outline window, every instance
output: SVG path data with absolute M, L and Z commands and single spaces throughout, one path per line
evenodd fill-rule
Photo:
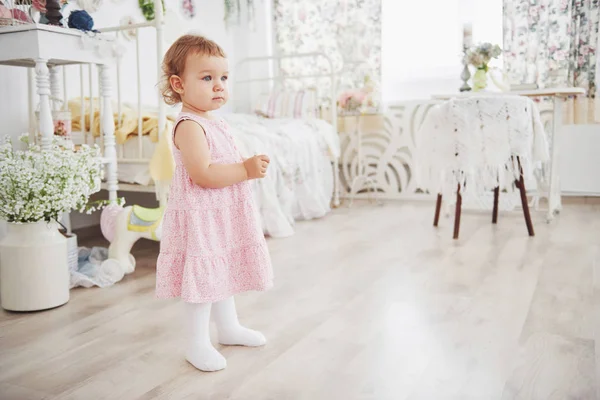
M 433 95 L 456 92 L 461 85 L 460 75 L 462 71 L 462 36 L 463 24 L 468 22 L 472 24 L 474 44 L 488 41 L 502 46 L 502 0 L 437 0 L 421 1 L 399 0 L 382 0 L 382 99 L 384 103 L 409 100 L 428 99 Z M 492 65 L 501 66 L 501 60 L 495 60 Z

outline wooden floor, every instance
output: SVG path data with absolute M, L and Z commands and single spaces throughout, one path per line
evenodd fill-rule
M 600 350 L 596 345 L 600 334 L 600 205 L 567 205 L 554 224 L 546 225 L 540 212 L 533 215 L 537 237 L 529 239 L 521 213 L 500 214 L 498 226 L 491 226 L 491 214 L 463 213 L 460 241 L 452 241 L 452 220 L 443 217 L 437 230 L 432 227 L 434 204 L 388 203 L 381 207 L 358 203 L 352 209 L 342 208 L 322 220 L 299 223 L 295 237 L 269 240 L 276 278 L 275 288 L 268 292 L 239 295 L 237 302 L 242 323 L 263 331 L 270 342 L 263 348 L 218 347 L 229 361 L 226 371 L 202 374 L 184 361 L 182 349 L 182 309 L 178 302 L 154 300 L 156 242 L 137 243 L 135 251 L 138 261 L 137 271 L 110 289 L 74 289 L 69 304 L 51 311 L 27 314 L 0 313 L 0 399 L 108 399 L 115 400 L 138 399 L 350 400 L 359 399 L 524 399 L 557 400 L 598 398 Z

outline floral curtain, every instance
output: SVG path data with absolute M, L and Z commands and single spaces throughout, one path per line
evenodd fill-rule
M 587 90 L 587 98 L 580 99 L 575 103 L 572 118 L 576 122 L 586 123 L 594 121 L 594 100 L 596 96 L 596 65 L 598 61 L 598 50 L 600 10 L 600 0 L 504 0 L 504 64 L 511 84 L 536 83 L 541 87 L 576 86 Z
M 311 52 L 322 52 L 330 57 L 338 74 L 337 89 L 355 88 L 361 85 L 367 77 L 379 85 L 381 73 L 381 0 L 275 0 L 274 14 L 277 48 L 281 55 Z M 322 73 L 328 69 L 326 59 L 309 59 L 283 60 L 280 67 L 284 75 L 293 76 Z M 296 88 L 313 86 L 317 88 L 322 100 L 331 99 L 331 88 L 328 79 L 317 80 L 313 78 L 310 82 L 289 80 L 285 82 Z

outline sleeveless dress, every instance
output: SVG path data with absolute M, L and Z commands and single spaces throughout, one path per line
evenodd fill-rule
M 254 200 L 250 182 L 246 181 L 220 189 L 203 188 L 193 183 L 183 164 L 181 153 L 173 143 L 173 153 L 176 166 L 163 219 L 160 251 L 157 262 L 156 297 L 161 298 L 179 297 L 184 301 L 194 303 L 216 302 L 241 292 L 253 290 L 260 291 L 266 290 L 272 286 L 272 270 L 270 257 Z M 225 122 L 206 119 L 191 113 L 180 113 L 173 129 L 173 135 L 179 122 L 190 119 L 201 125 L 205 132 L 213 164 L 239 163 L 243 161 Z

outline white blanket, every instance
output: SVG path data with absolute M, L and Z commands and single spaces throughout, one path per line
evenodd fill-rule
M 311 219 L 322 217 L 330 211 L 330 204 L 333 192 L 333 176 L 331 157 L 338 157 L 340 153 L 339 140 L 331 125 L 322 120 L 312 119 L 267 119 L 247 114 L 228 114 L 223 116 L 230 126 L 231 131 L 243 156 L 248 157 L 258 154 L 267 154 L 271 159 L 267 177 L 261 180 L 253 181 L 256 199 L 259 206 L 264 233 L 274 237 L 285 237 L 293 234 L 294 221 Z

